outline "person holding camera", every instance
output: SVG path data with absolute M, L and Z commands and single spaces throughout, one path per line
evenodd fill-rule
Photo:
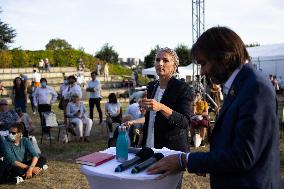
M 89 138 L 92 127 L 93 122 L 92 121 L 89 117 L 88 119 L 86 108 L 82 101 L 80 101 L 79 94 L 77 93 L 73 93 L 71 97 L 72 97 L 72 101 L 71 101 L 67 104 L 66 111 L 67 118 L 69 118 L 69 121 L 73 124 L 74 124 L 78 134 L 80 138 L 80 142 L 86 141 L 84 142 L 89 142 L 88 136 Z M 83 126 L 86 125 L 84 135 L 83 132 Z

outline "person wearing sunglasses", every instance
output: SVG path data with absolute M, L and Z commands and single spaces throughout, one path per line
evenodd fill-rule
M 24 127 L 22 123 L 17 122 L 12 124 L 9 130 L 9 134 L 4 140 L 1 136 L 1 143 L 3 159 L 2 165 L 5 165 L 0 170 L 3 170 L 1 180 L 4 181 L 15 181 L 17 184 L 25 179 L 29 179 L 38 174 L 47 168 L 46 162 L 46 158 L 40 156 L 35 150 L 32 144 L 29 139 L 23 136 Z M 31 157 L 31 159 L 27 159 L 27 157 Z M 1 172 L 0 175 L 1 177 Z
M 0 99 L 0 130 L 8 130 L 10 127 L 12 123 L 16 122 L 19 118 L 19 117 L 14 109 L 9 109 L 8 107 L 8 103 L 6 99 Z

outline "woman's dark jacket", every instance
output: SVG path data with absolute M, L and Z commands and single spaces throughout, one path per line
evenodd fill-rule
M 190 119 L 192 110 L 193 94 L 193 89 L 188 85 L 184 82 L 173 77 L 172 77 L 168 83 L 164 93 L 160 102 L 173 110 L 172 116 L 168 119 L 160 112 L 157 111 L 154 124 L 154 148 L 161 148 L 166 147 L 170 149 L 175 150 L 186 152 L 188 151 L 188 129 L 190 125 Z M 147 87 L 147 98 L 153 99 L 156 91 L 159 85 L 159 81 L 155 81 L 149 83 Z M 143 137 L 142 146 L 145 146 L 147 138 L 150 111 L 147 111 L 145 117 L 145 123 L 143 129 Z

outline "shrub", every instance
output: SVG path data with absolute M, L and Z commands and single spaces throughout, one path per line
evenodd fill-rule
M 95 70 L 97 64 L 105 64 L 106 62 L 99 59 L 95 57 L 90 54 L 84 52 L 84 51 L 72 49 L 64 50 L 42 50 L 34 51 L 14 49 L 9 51 L 0 51 L 0 68 L 9 68 L 28 67 L 37 66 L 39 61 L 42 59 L 48 58 L 51 65 L 56 67 L 71 66 L 77 66 L 78 59 L 82 58 L 82 59 L 86 66 L 88 68 L 92 71 Z M 109 73 L 112 75 L 131 75 L 132 71 L 122 66 L 115 64 L 109 64 Z

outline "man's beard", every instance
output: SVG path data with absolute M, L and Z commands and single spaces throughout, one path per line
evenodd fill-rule
M 212 70 L 212 74 L 209 76 L 207 77 L 213 82 L 211 83 L 218 84 L 224 84 L 229 78 L 231 74 L 232 73 L 229 73 L 224 67 L 220 67 L 218 68 L 214 68 L 216 69 Z

